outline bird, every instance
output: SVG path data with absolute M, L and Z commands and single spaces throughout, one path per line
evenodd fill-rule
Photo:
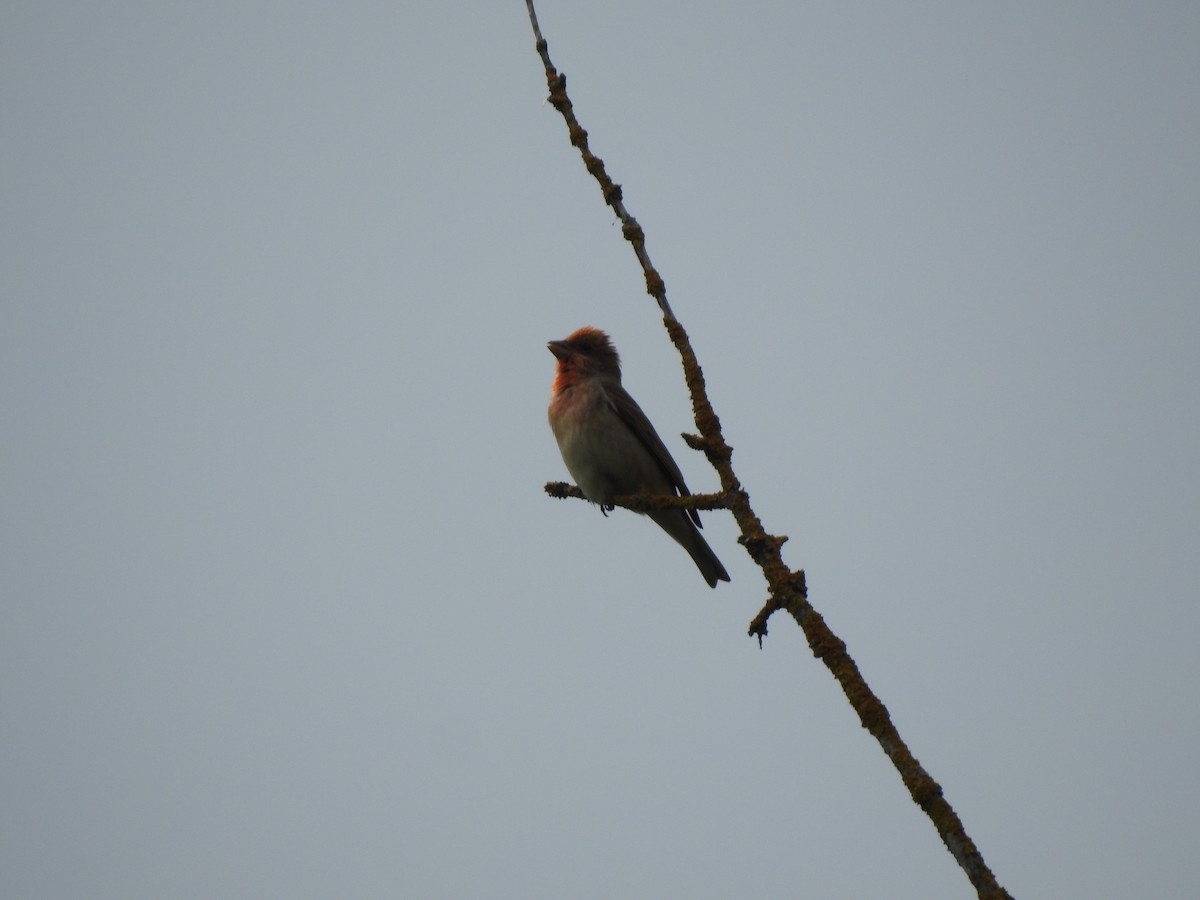
M 565 465 L 586 498 L 606 512 L 613 508 L 613 498 L 641 493 L 687 496 L 689 492 L 680 470 L 644 412 L 621 384 L 620 357 L 607 333 L 586 325 L 562 340 L 549 341 L 547 347 L 557 360 L 547 417 Z M 730 579 L 725 568 L 699 532 L 700 520 L 695 510 L 670 509 L 644 513 L 686 550 L 710 587 Z

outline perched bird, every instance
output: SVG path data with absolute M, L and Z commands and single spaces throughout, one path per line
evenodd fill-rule
M 645 493 L 665 495 L 689 494 L 681 472 L 643 411 L 622 386 L 619 357 L 607 334 L 597 329 L 585 326 L 563 340 L 550 341 L 547 346 L 558 360 L 547 416 L 566 467 L 587 499 L 611 510 L 614 497 Z M 719 581 L 730 581 L 725 568 L 697 530 L 701 520 L 695 511 L 663 510 L 646 514 L 688 552 L 711 588 Z

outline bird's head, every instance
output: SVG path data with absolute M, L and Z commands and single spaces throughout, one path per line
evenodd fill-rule
M 620 381 L 620 364 L 618 355 L 608 335 L 601 330 L 588 326 L 579 329 L 563 340 L 549 341 L 547 347 L 558 360 L 558 372 L 562 375 L 581 377 L 595 375 L 609 377 Z

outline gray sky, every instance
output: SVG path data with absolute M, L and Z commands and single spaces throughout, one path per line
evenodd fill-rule
M 794 625 L 777 618 L 762 652 L 744 633 L 764 592 L 727 516 L 708 514 L 705 534 L 734 579 L 710 592 L 682 551 L 647 521 L 544 497 L 542 483 L 567 477 L 544 418 L 553 361 L 543 344 L 587 323 L 609 330 L 624 358 L 626 381 L 699 491 L 716 480 L 676 436 L 692 427 L 679 367 L 629 249 L 549 105 L 522 3 L 481 4 L 107 4 L 7 2 L 0 12 L 0 411 L 6 431 L 0 483 L 0 894 L 7 898 L 690 897 L 964 898 L 971 890 Z M 676 311 L 692 334 L 741 479 L 810 591 L 1008 889 L 1019 897 L 1192 897 L 1200 873 L 1197 535 L 1200 531 L 1200 7 L 1195 2 L 958 4 L 544 3 L 540 19 L 584 124 L 643 227 Z

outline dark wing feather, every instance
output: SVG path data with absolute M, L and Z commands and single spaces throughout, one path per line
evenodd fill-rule
M 610 403 L 620 419 L 626 424 L 655 460 L 681 496 L 690 494 L 681 471 L 649 420 L 633 398 L 619 385 L 607 386 L 606 391 Z M 696 510 L 687 510 L 688 515 L 698 527 L 702 527 Z

